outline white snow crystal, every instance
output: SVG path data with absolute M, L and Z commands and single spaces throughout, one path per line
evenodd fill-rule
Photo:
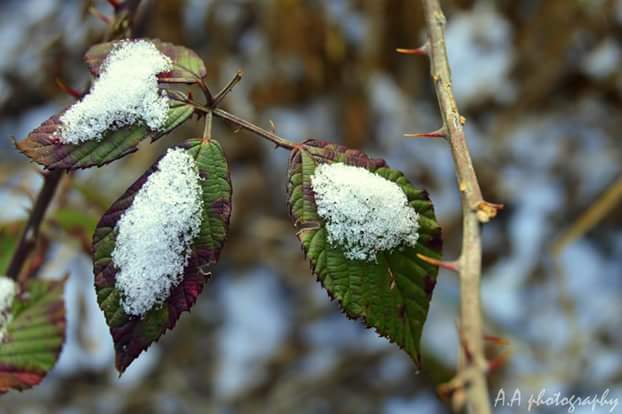
M 418 239 L 418 214 L 408 203 L 407 197 L 397 184 L 363 168 L 351 166 L 340 163 L 319 165 L 312 176 L 311 181 L 319 216 L 325 220 L 328 233 L 328 240 L 331 245 L 337 244 L 343 248 L 345 256 L 351 260 L 375 261 L 377 253 L 393 249 L 403 244 L 414 246 Z
M 2 342 L 5 334 L 6 328 L 11 317 L 10 312 L 11 307 L 16 293 L 17 287 L 16 283 L 11 279 L 4 276 L 0 276 L 0 342 Z
M 172 61 L 161 53 L 150 41 L 123 41 L 107 56 L 102 65 L 99 78 L 95 81 L 89 93 L 65 112 L 60 118 L 63 127 L 56 133 L 63 142 L 76 144 L 94 139 L 100 140 L 105 132 L 140 122 L 152 130 L 160 130 L 165 124 L 169 107 L 169 98 L 159 90 L 156 74 L 172 69 Z
M 170 149 L 157 165 L 157 171 L 151 174 L 134 199 L 132 206 L 126 210 L 117 225 L 117 239 L 112 255 L 113 262 L 118 269 L 116 276 L 116 286 L 122 293 L 122 306 L 127 315 L 142 315 L 149 310 L 165 301 L 173 288 L 180 283 L 190 255 L 192 242 L 200 232 L 203 208 L 200 180 L 194 159 L 184 149 Z

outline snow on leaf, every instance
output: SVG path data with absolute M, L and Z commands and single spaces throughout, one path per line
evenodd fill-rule
M 127 292 L 132 291 L 125 282 L 119 283 L 120 270 L 115 259 L 117 246 L 123 231 L 120 227 L 121 220 L 136 220 L 129 211 L 135 204 L 151 200 L 153 195 L 138 195 L 158 170 L 158 162 L 140 178 L 112 205 L 99 222 L 93 238 L 93 255 L 96 290 L 99 304 L 104 313 L 115 344 L 117 369 L 122 372 L 145 350 L 167 330 L 173 328 L 182 313 L 190 310 L 204 287 L 208 267 L 217 262 L 226 238 L 231 208 L 231 187 L 228 165 L 221 147 L 216 141 L 203 142 L 194 140 L 174 151 L 182 151 L 193 159 L 200 178 L 202 205 L 200 217 L 200 227 L 196 233 L 183 227 L 182 223 L 175 222 L 185 235 L 194 234 L 188 254 L 183 256 L 183 273 L 180 278 L 176 273 L 178 262 L 168 270 L 172 274 L 162 274 L 162 257 L 153 257 L 151 263 L 143 261 L 140 257 L 147 257 L 151 252 L 138 253 L 138 267 L 130 266 L 138 273 L 141 266 L 154 266 L 145 270 L 145 275 L 152 269 L 159 277 L 157 292 L 149 290 L 154 296 L 151 301 L 140 296 L 140 306 L 123 306 L 128 299 Z M 173 240 L 175 236 L 171 233 L 166 235 L 155 235 L 177 250 L 185 245 Z M 157 207 L 160 211 L 156 216 L 162 218 L 162 213 L 173 212 L 174 205 L 163 208 Z M 130 255 L 119 254 L 122 258 L 117 262 L 126 265 Z M 139 245 L 151 249 L 155 247 L 148 242 L 140 241 Z M 142 226 L 134 224 L 127 227 L 137 231 Z M 144 311 L 148 306 L 152 306 L 138 317 L 133 311 Z M 123 240 L 126 245 L 132 242 L 132 236 Z M 176 197 L 165 190 L 167 197 Z M 145 237 L 156 237 L 149 232 Z M 144 224 L 150 219 L 140 219 Z M 168 295 L 161 294 L 168 289 Z
M 0 393 L 5 393 L 11 389 L 22 390 L 30 388 L 40 383 L 57 361 L 64 341 L 65 333 L 65 310 L 63 296 L 65 281 L 30 280 L 24 289 L 18 289 L 10 307 L 0 343 Z
M 207 72 L 203 60 L 193 51 L 187 48 L 158 40 L 159 39 L 146 39 L 154 44 L 161 53 L 171 59 L 173 66 L 172 70 L 158 74 L 158 79 L 160 82 L 171 83 L 184 83 L 189 84 L 196 83 L 200 78 L 204 78 Z M 90 48 L 85 55 L 85 59 L 93 75 L 99 75 L 102 64 L 110 52 L 114 49 L 118 42 L 100 43 Z
M 438 268 L 418 259 L 417 253 L 439 259 L 442 247 L 441 230 L 435 219 L 433 207 L 425 191 L 414 188 L 401 172 L 388 167 L 383 160 L 370 159 L 362 152 L 337 145 L 310 139 L 291 153 L 289 169 L 288 200 L 290 214 L 305 253 L 310 261 L 312 270 L 332 298 L 337 300 L 340 306 L 349 317 L 362 320 L 368 327 L 373 328 L 382 336 L 404 349 L 416 364 L 420 365 L 419 343 L 436 279 Z M 343 247 L 329 241 L 329 234 L 325 220 L 318 213 L 312 180 L 318 165 L 339 163 L 363 168 L 380 177 L 398 185 L 406 197 L 408 204 L 418 215 L 418 237 L 413 247 L 407 241 L 395 248 L 377 252 L 375 261 L 349 259 Z
M 361 167 L 352 166 L 337 162 L 330 164 L 319 164 L 311 177 L 311 182 L 318 214 L 325 221 L 329 243 L 343 247 L 346 259 L 375 261 L 378 252 L 391 250 L 404 243 L 410 246 L 415 246 L 418 238 L 418 214 L 408 203 L 407 197 L 398 185 Z
M 60 116 L 61 128 L 56 134 L 62 143 L 75 144 L 92 140 L 100 140 L 107 131 L 116 130 L 122 127 L 140 124 L 154 131 L 159 131 L 165 126 L 169 107 L 169 98 L 158 86 L 157 75 L 172 68 L 172 61 L 160 52 L 152 43 L 143 40 L 117 42 L 115 47 L 104 61 L 99 77 L 94 80 L 89 92 L 69 108 Z
M 169 110 L 166 123 L 160 131 L 152 131 L 142 125 L 127 126 L 104 134 L 100 141 L 92 140 L 77 144 L 67 144 L 60 141 L 58 135 L 62 128 L 62 124 L 59 119 L 62 113 L 54 115 L 29 134 L 27 138 L 17 143 L 17 148 L 29 158 L 51 170 L 56 169 L 77 169 L 95 166 L 99 167 L 125 156 L 137 150 L 137 146 L 142 140 L 149 138 L 153 141 L 168 133 L 180 125 L 192 115 L 194 109 L 190 105 L 173 102 Z

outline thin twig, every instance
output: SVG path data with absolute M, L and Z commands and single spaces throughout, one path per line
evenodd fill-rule
M 274 143 L 278 147 L 289 149 L 294 149 L 299 146 L 293 142 L 281 137 L 274 133 L 260 127 L 252 123 L 219 108 L 213 109 L 213 114 L 234 124 L 266 139 Z M 207 108 L 199 108 L 198 109 L 210 110 Z
M 218 92 L 214 98 L 211 107 L 218 107 L 222 100 L 226 97 L 242 78 L 243 72 L 238 70 L 236 74 L 232 79 L 222 90 Z
M 480 222 L 488 221 L 496 212 L 481 207 L 491 205 L 484 202 L 465 138 L 463 127 L 464 118 L 459 114 L 451 86 L 451 76 L 446 49 L 444 33 L 446 21 L 438 0 L 422 0 L 428 37 L 426 52 L 428 52 L 431 64 L 431 74 L 455 165 L 458 184 L 461 194 L 463 221 L 463 239 L 459 267 L 461 297 L 460 314 L 460 329 L 471 358 L 462 358 L 458 378 L 468 377 L 469 381 L 465 385 L 465 401 L 470 413 L 489 414 L 491 410 L 486 378 L 487 364 L 484 354 L 480 297 L 480 280 L 482 255 L 480 233 Z
M 203 134 L 202 139 L 205 142 L 210 141 L 212 137 L 213 112 L 211 111 L 210 111 L 205 114 L 205 122 Z

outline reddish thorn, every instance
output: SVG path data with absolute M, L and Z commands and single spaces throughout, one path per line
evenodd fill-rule
M 412 49 L 406 48 L 397 48 L 396 51 L 397 52 L 401 54 L 411 55 L 422 56 L 428 56 L 429 52 L 428 43 L 426 42 L 423 46 L 416 48 Z
M 95 7 L 91 7 L 90 6 L 89 11 L 92 15 L 100 20 L 104 23 L 108 25 L 112 24 L 112 19 L 108 16 L 107 16 L 102 13 L 97 9 Z
M 187 97 L 188 100 L 192 100 L 193 97 L 192 92 L 193 91 L 189 91 Z
M 121 7 L 121 2 L 118 0 L 107 0 L 108 2 L 112 7 L 116 9 L 120 7 Z
M 492 372 L 499 369 L 504 366 L 509 359 L 511 353 L 509 350 L 502 353 L 497 356 L 492 360 L 488 362 L 488 372 Z
M 505 346 L 510 344 L 510 342 L 508 339 L 496 336 L 490 335 L 484 335 L 484 340 L 500 346 Z
M 420 253 L 417 253 L 417 257 L 423 261 L 427 263 L 450 271 L 459 272 L 459 263 L 456 261 L 447 262 L 426 256 Z
M 404 136 L 417 138 L 446 138 L 447 134 L 445 128 L 440 128 L 438 130 L 426 133 L 408 133 L 404 134 Z
M 57 85 L 59 88 L 61 90 L 67 94 L 77 99 L 79 99 L 82 97 L 82 93 L 76 89 L 70 87 L 63 82 L 60 78 L 56 78 L 55 80 Z

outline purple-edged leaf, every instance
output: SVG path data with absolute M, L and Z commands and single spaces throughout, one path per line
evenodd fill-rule
M 156 169 L 157 163 L 131 186 L 110 208 L 101 219 L 95 231 L 93 241 L 93 255 L 96 290 L 99 304 L 104 313 L 112 335 L 116 352 L 116 367 L 121 372 L 168 329 L 172 329 L 183 312 L 189 311 L 199 296 L 209 275 L 207 271 L 210 266 L 217 262 L 226 238 L 231 210 L 231 185 L 228 164 L 221 147 L 216 141 L 202 142 L 194 139 L 182 147 L 195 159 L 201 179 L 203 206 L 203 215 L 200 233 L 193 242 L 189 261 L 185 269 L 182 282 L 171 290 L 170 295 L 161 306 L 154 307 L 141 317 L 126 314 L 121 302 L 122 293 L 116 286 L 116 275 L 118 271 L 111 256 L 116 244 L 117 232 L 117 224 L 149 177 Z
M 167 120 L 161 131 L 152 131 L 141 125 L 127 127 L 106 133 L 101 140 L 92 140 L 77 144 L 67 144 L 61 142 L 58 132 L 61 128 L 60 117 L 63 113 L 54 115 L 29 134 L 27 138 L 17 143 L 17 148 L 29 158 L 51 170 L 56 169 L 78 169 L 104 165 L 136 151 L 138 143 L 147 138 L 153 141 L 168 133 L 186 121 L 193 114 L 193 106 L 175 101 L 173 103 L 169 111 Z
M 168 83 L 179 83 L 192 84 L 205 77 L 207 72 L 204 62 L 195 52 L 188 48 L 161 41 L 157 39 L 146 39 L 153 43 L 160 52 L 170 58 L 173 64 L 173 69 L 168 72 L 164 72 L 158 75 L 158 81 Z M 98 76 L 102 64 L 107 56 L 114 48 L 116 42 L 109 42 L 95 45 L 89 49 L 85 55 L 85 60 L 89 66 L 90 70 L 92 74 Z
M 416 364 L 420 364 L 419 343 L 436 279 L 438 268 L 418 259 L 417 252 L 433 258 L 440 258 L 442 245 L 441 230 L 435 219 L 433 207 L 425 191 L 414 188 L 401 172 L 388 167 L 383 160 L 370 159 L 363 152 L 317 140 L 308 140 L 300 147 L 292 151 L 289 167 L 288 200 L 290 214 L 305 253 L 310 261 L 312 270 L 332 298 L 337 299 L 341 307 L 349 317 L 360 319 L 369 327 L 373 328 L 382 336 L 395 343 L 406 351 Z M 325 222 L 318 214 L 311 182 L 316 165 L 335 162 L 361 167 L 397 184 L 406 196 L 408 202 L 419 214 L 419 239 L 414 247 L 403 245 L 390 251 L 380 252 L 375 262 L 347 259 L 342 248 L 329 243 Z
M 10 317 L 0 343 L 0 393 L 4 393 L 11 389 L 22 390 L 30 388 L 40 383 L 57 361 L 64 341 L 65 333 L 65 310 L 63 297 L 64 281 L 32 280 L 14 299 L 10 311 Z

